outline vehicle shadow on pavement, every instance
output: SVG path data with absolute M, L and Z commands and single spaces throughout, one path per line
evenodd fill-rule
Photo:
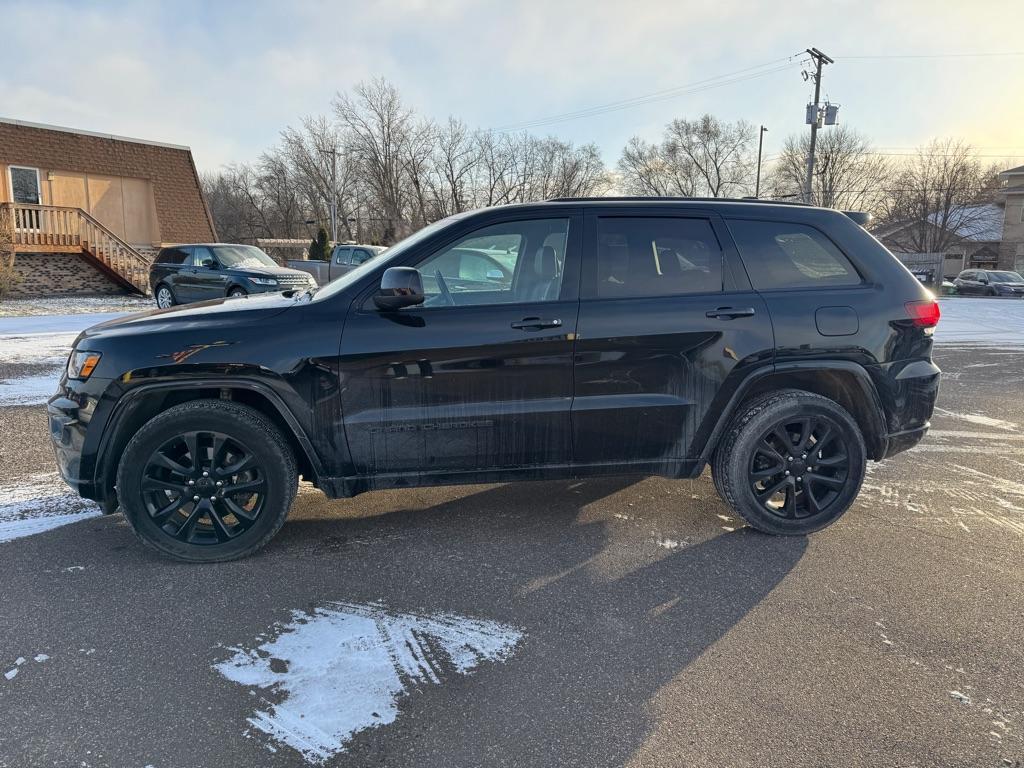
M 507 663 L 483 663 L 473 674 L 445 677 L 441 684 L 417 687 L 399 701 L 400 716 L 393 724 L 360 732 L 329 765 L 480 766 L 622 765 L 652 733 L 658 715 L 651 706 L 656 694 L 757 606 L 801 559 L 807 539 L 764 537 L 744 529 L 726 534 L 710 520 L 684 518 L 681 525 L 696 543 L 669 552 L 651 540 L 647 524 L 612 525 L 606 514 L 622 500 L 607 501 L 636 480 L 602 479 L 580 483 L 558 482 L 496 486 L 431 505 L 405 510 L 400 494 L 366 500 L 373 516 L 290 521 L 266 550 L 246 560 L 214 566 L 189 566 L 168 561 L 139 547 L 119 516 L 85 522 L 6 546 L 4 554 L 20 577 L 17 599 L 8 583 L 0 646 L 50 654 L 51 660 L 39 666 L 40 691 L 26 672 L 21 689 L 9 691 L 10 732 L 20 738 L 0 748 L 0 758 L 59 756 L 69 761 L 88 750 L 110 761 L 89 764 L 301 765 L 299 754 L 281 745 L 271 754 L 261 733 L 242 738 L 258 700 L 211 669 L 234 646 L 250 647 L 276 623 L 334 601 L 381 602 L 394 611 L 447 612 L 495 620 L 521 628 L 525 636 Z M 218 713 L 192 721 L 189 728 L 141 729 L 139 724 L 175 712 Z M 74 564 L 85 569 L 66 574 L 60 567 Z M 692 691 L 712 702 L 715 691 Z

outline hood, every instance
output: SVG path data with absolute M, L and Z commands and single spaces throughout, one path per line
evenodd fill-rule
M 308 301 L 308 295 L 301 291 L 288 291 L 283 293 L 267 293 L 235 298 L 223 298 L 166 309 L 154 309 L 117 318 L 95 325 L 83 331 L 76 342 L 125 336 L 186 330 L 201 330 L 214 327 L 224 329 L 267 319 L 284 312 L 298 304 Z

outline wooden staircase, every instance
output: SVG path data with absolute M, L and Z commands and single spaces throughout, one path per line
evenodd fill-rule
M 12 225 L 14 253 L 70 253 L 83 255 L 95 266 L 114 281 L 127 289 L 146 296 L 150 291 L 148 280 L 150 260 L 86 212 L 80 208 L 3 202 L 0 206 L 0 216 L 5 216 Z

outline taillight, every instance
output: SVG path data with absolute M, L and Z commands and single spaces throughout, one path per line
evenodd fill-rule
M 926 328 L 932 328 L 936 326 L 940 318 L 940 310 L 938 302 L 934 300 L 925 300 L 923 301 L 910 301 L 905 303 L 906 310 L 910 318 L 916 326 Z

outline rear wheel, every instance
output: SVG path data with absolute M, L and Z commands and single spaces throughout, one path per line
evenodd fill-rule
M 867 453 L 860 429 L 850 414 L 834 401 L 816 394 L 795 390 L 784 390 L 755 400 L 743 407 L 716 452 L 712 468 L 716 487 L 725 501 L 755 529 L 768 533 L 798 535 L 822 529 L 837 519 L 852 505 L 862 484 L 866 467 Z
M 172 291 L 168 286 L 162 284 L 156 289 L 155 297 L 158 307 L 164 309 L 172 307 L 177 303 Z
M 257 410 L 228 401 L 198 400 L 171 408 L 144 425 L 126 447 L 118 468 L 118 498 L 126 518 L 142 542 L 176 559 L 192 562 L 218 562 L 242 557 L 258 550 L 281 528 L 297 489 L 296 463 L 287 441 L 278 428 Z

